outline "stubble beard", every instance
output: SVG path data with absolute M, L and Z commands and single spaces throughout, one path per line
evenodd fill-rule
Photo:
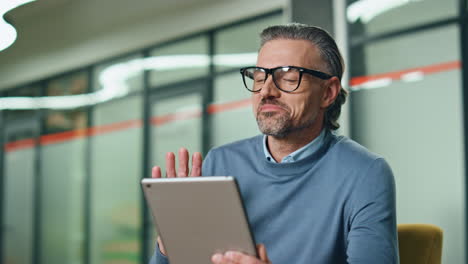
M 289 117 L 287 113 L 269 112 L 264 112 L 260 113 L 257 113 L 256 119 L 259 129 L 263 134 L 274 137 L 280 139 L 285 138 L 293 132 L 295 132 L 311 127 L 314 123 L 315 119 L 308 120 L 299 124 L 294 125 L 293 120 Z

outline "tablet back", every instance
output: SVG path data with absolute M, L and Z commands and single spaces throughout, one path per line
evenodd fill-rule
M 239 251 L 256 256 L 255 244 L 252 238 L 248 223 L 236 183 L 234 177 L 188 177 L 186 178 L 174 178 L 146 179 L 142 180 L 142 186 L 145 194 L 146 200 L 150 207 L 156 227 L 163 242 L 171 264 L 210 264 L 213 253 L 231 250 Z

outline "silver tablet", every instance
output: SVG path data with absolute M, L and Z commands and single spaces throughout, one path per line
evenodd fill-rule
M 141 181 L 146 200 L 151 210 L 155 224 L 164 245 L 171 264 L 207 264 L 211 263 L 211 256 L 215 253 L 231 250 L 243 252 L 250 255 L 257 256 L 255 244 L 251 234 L 245 212 L 235 179 L 231 177 L 201 177 L 146 179 Z

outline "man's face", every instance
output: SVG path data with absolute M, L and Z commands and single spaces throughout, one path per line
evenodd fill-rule
M 252 95 L 253 109 L 259 128 L 264 134 L 273 136 L 277 138 L 283 138 L 287 136 L 292 132 L 296 132 L 302 130 L 311 132 L 316 131 L 320 131 L 322 127 L 324 112 L 329 103 L 325 102 L 324 97 L 326 97 L 326 81 L 320 79 L 307 74 L 303 74 L 301 83 L 298 89 L 291 93 L 283 92 L 276 88 L 270 74 L 261 91 Z M 325 64 L 320 57 L 318 49 L 310 42 L 303 40 L 290 40 L 281 39 L 270 41 L 264 44 L 258 55 L 257 64 L 258 67 L 271 68 L 282 66 L 296 66 L 321 71 L 327 73 Z

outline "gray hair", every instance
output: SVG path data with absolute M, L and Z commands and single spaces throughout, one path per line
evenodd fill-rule
M 335 41 L 328 32 L 318 27 L 295 23 L 290 24 L 271 26 L 263 30 L 260 35 L 261 41 L 260 48 L 269 41 L 280 39 L 305 40 L 310 41 L 320 52 L 320 56 L 326 63 L 326 68 L 329 74 L 337 77 L 341 82 L 344 70 L 344 61 Z M 341 113 L 341 107 L 345 102 L 348 93 L 342 86 L 338 95 L 334 102 L 325 110 L 324 126 L 334 131 L 340 127 L 338 120 Z

